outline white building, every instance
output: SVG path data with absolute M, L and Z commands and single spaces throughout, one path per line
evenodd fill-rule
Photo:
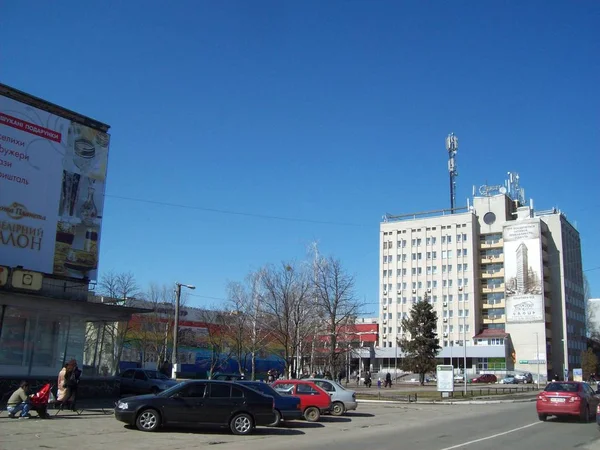
M 587 306 L 590 309 L 587 312 L 589 319 L 588 335 L 596 334 L 600 334 L 600 298 L 589 298 Z
M 492 371 L 501 372 L 539 372 L 542 376 L 558 374 L 580 365 L 580 355 L 586 344 L 581 253 L 579 234 L 560 211 L 554 210 L 535 213 L 532 206 L 525 206 L 522 191 L 512 191 L 510 197 L 504 187 L 496 186 L 480 190 L 485 194 L 474 197 L 472 206 L 452 211 L 444 210 L 399 216 L 387 216 L 380 226 L 380 334 L 377 358 L 393 358 L 401 352 L 395 344 L 403 334 L 401 319 L 409 315 L 413 304 L 425 300 L 430 301 L 438 315 L 438 333 L 442 350 L 439 356 L 446 363 L 463 369 L 465 362 L 469 373 Z

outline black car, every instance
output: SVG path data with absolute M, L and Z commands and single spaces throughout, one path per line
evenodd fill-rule
M 152 393 L 155 394 L 175 386 L 178 382 L 155 370 L 137 369 L 127 369 L 119 376 L 120 382 L 120 395 L 139 395 Z
M 256 426 L 266 426 L 274 422 L 274 400 L 248 387 L 230 382 L 209 380 L 185 381 L 157 395 L 146 395 L 124 398 L 117 402 L 115 409 L 115 419 L 133 425 L 142 431 L 155 431 L 161 426 L 175 425 L 179 426 L 194 425 L 220 427 L 228 427 L 233 434 L 244 435 L 250 434 Z
M 242 385 L 247 386 L 264 394 L 273 397 L 274 401 L 274 407 L 275 421 L 269 426 L 278 426 L 282 420 L 288 421 L 290 420 L 301 419 L 303 416 L 303 412 L 300 403 L 300 399 L 297 397 L 289 395 L 283 395 L 275 390 L 272 386 L 266 383 L 257 381 L 237 381 L 237 383 Z
M 213 374 L 210 378 L 212 380 L 234 381 L 240 380 L 244 380 L 245 376 L 238 373 L 224 373 L 218 372 Z

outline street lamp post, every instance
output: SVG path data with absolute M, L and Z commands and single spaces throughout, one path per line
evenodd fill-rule
M 185 287 L 189 289 L 194 290 L 196 286 L 183 284 L 176 282 L 176 287 L 175 294 L 176 292 L 175 315 L 174 321 L 173 340 L 172 363 L 172 378 L 176 379 L 178 353 L 178 342 L 179 320 L 180 301 L 181 295 L 181 288 Z
M 539 391 L 540 383 L 540 364 L 539 343 L 539 333 L 535 331 L 536 339 L 536 352 L 537 358 L 536 356 L 537 370 L 537 388 Z
M 463 356 L 464 360 L 463 359 L 464 379 L 464 394 L 466 397 L 467 393 L 467 372 L 466 368 L 467 360 L 467 351 L 466 346 L 467 348 L 466 335 L 466 316 L 464 312 L 463 315 L 463 346 L 464 352 Z

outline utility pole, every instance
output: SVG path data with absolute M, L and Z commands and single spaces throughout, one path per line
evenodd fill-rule
M 178 343 L 179 321 L 181 290 L 182 286 L 192 290 L 196 288 L 194 287 L 196 286 L 183 284 L 176 282 L 176 286 L 175 293 L 176 294 L 175 311 L 173 338 L 172 365 L 172 378 L 176 380 L 176 374 L 178 367 Z
M 466 368 L 467 362 L 467 353 L 466 346 L 467 348 L 466 333 L 466 316 L 464 312 L 463 315 L 463 336 L 464 358 L 463 364 L 464 370 L 464 392 L 465 398 L 467 395 L 467 366 Z
M 539 343 L 539 333 L 535 331 L 536 339 L 536 349 L 537 375 L 537 388 L 539 391 L 540 383 L 540 364 Z

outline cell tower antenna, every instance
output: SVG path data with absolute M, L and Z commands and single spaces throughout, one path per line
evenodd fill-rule
M 456 187 L 456 178 L 458 175 L 457 166 L 455 157 L 457 153 L 458 149 L 458 138 L 452 133 L 447 136 L 446 141 L 446 148 L 448 152 L 448 169 L 450 181 L 450 192 L 451 212 L 453 215 L 456 204 L 455 206 Z

